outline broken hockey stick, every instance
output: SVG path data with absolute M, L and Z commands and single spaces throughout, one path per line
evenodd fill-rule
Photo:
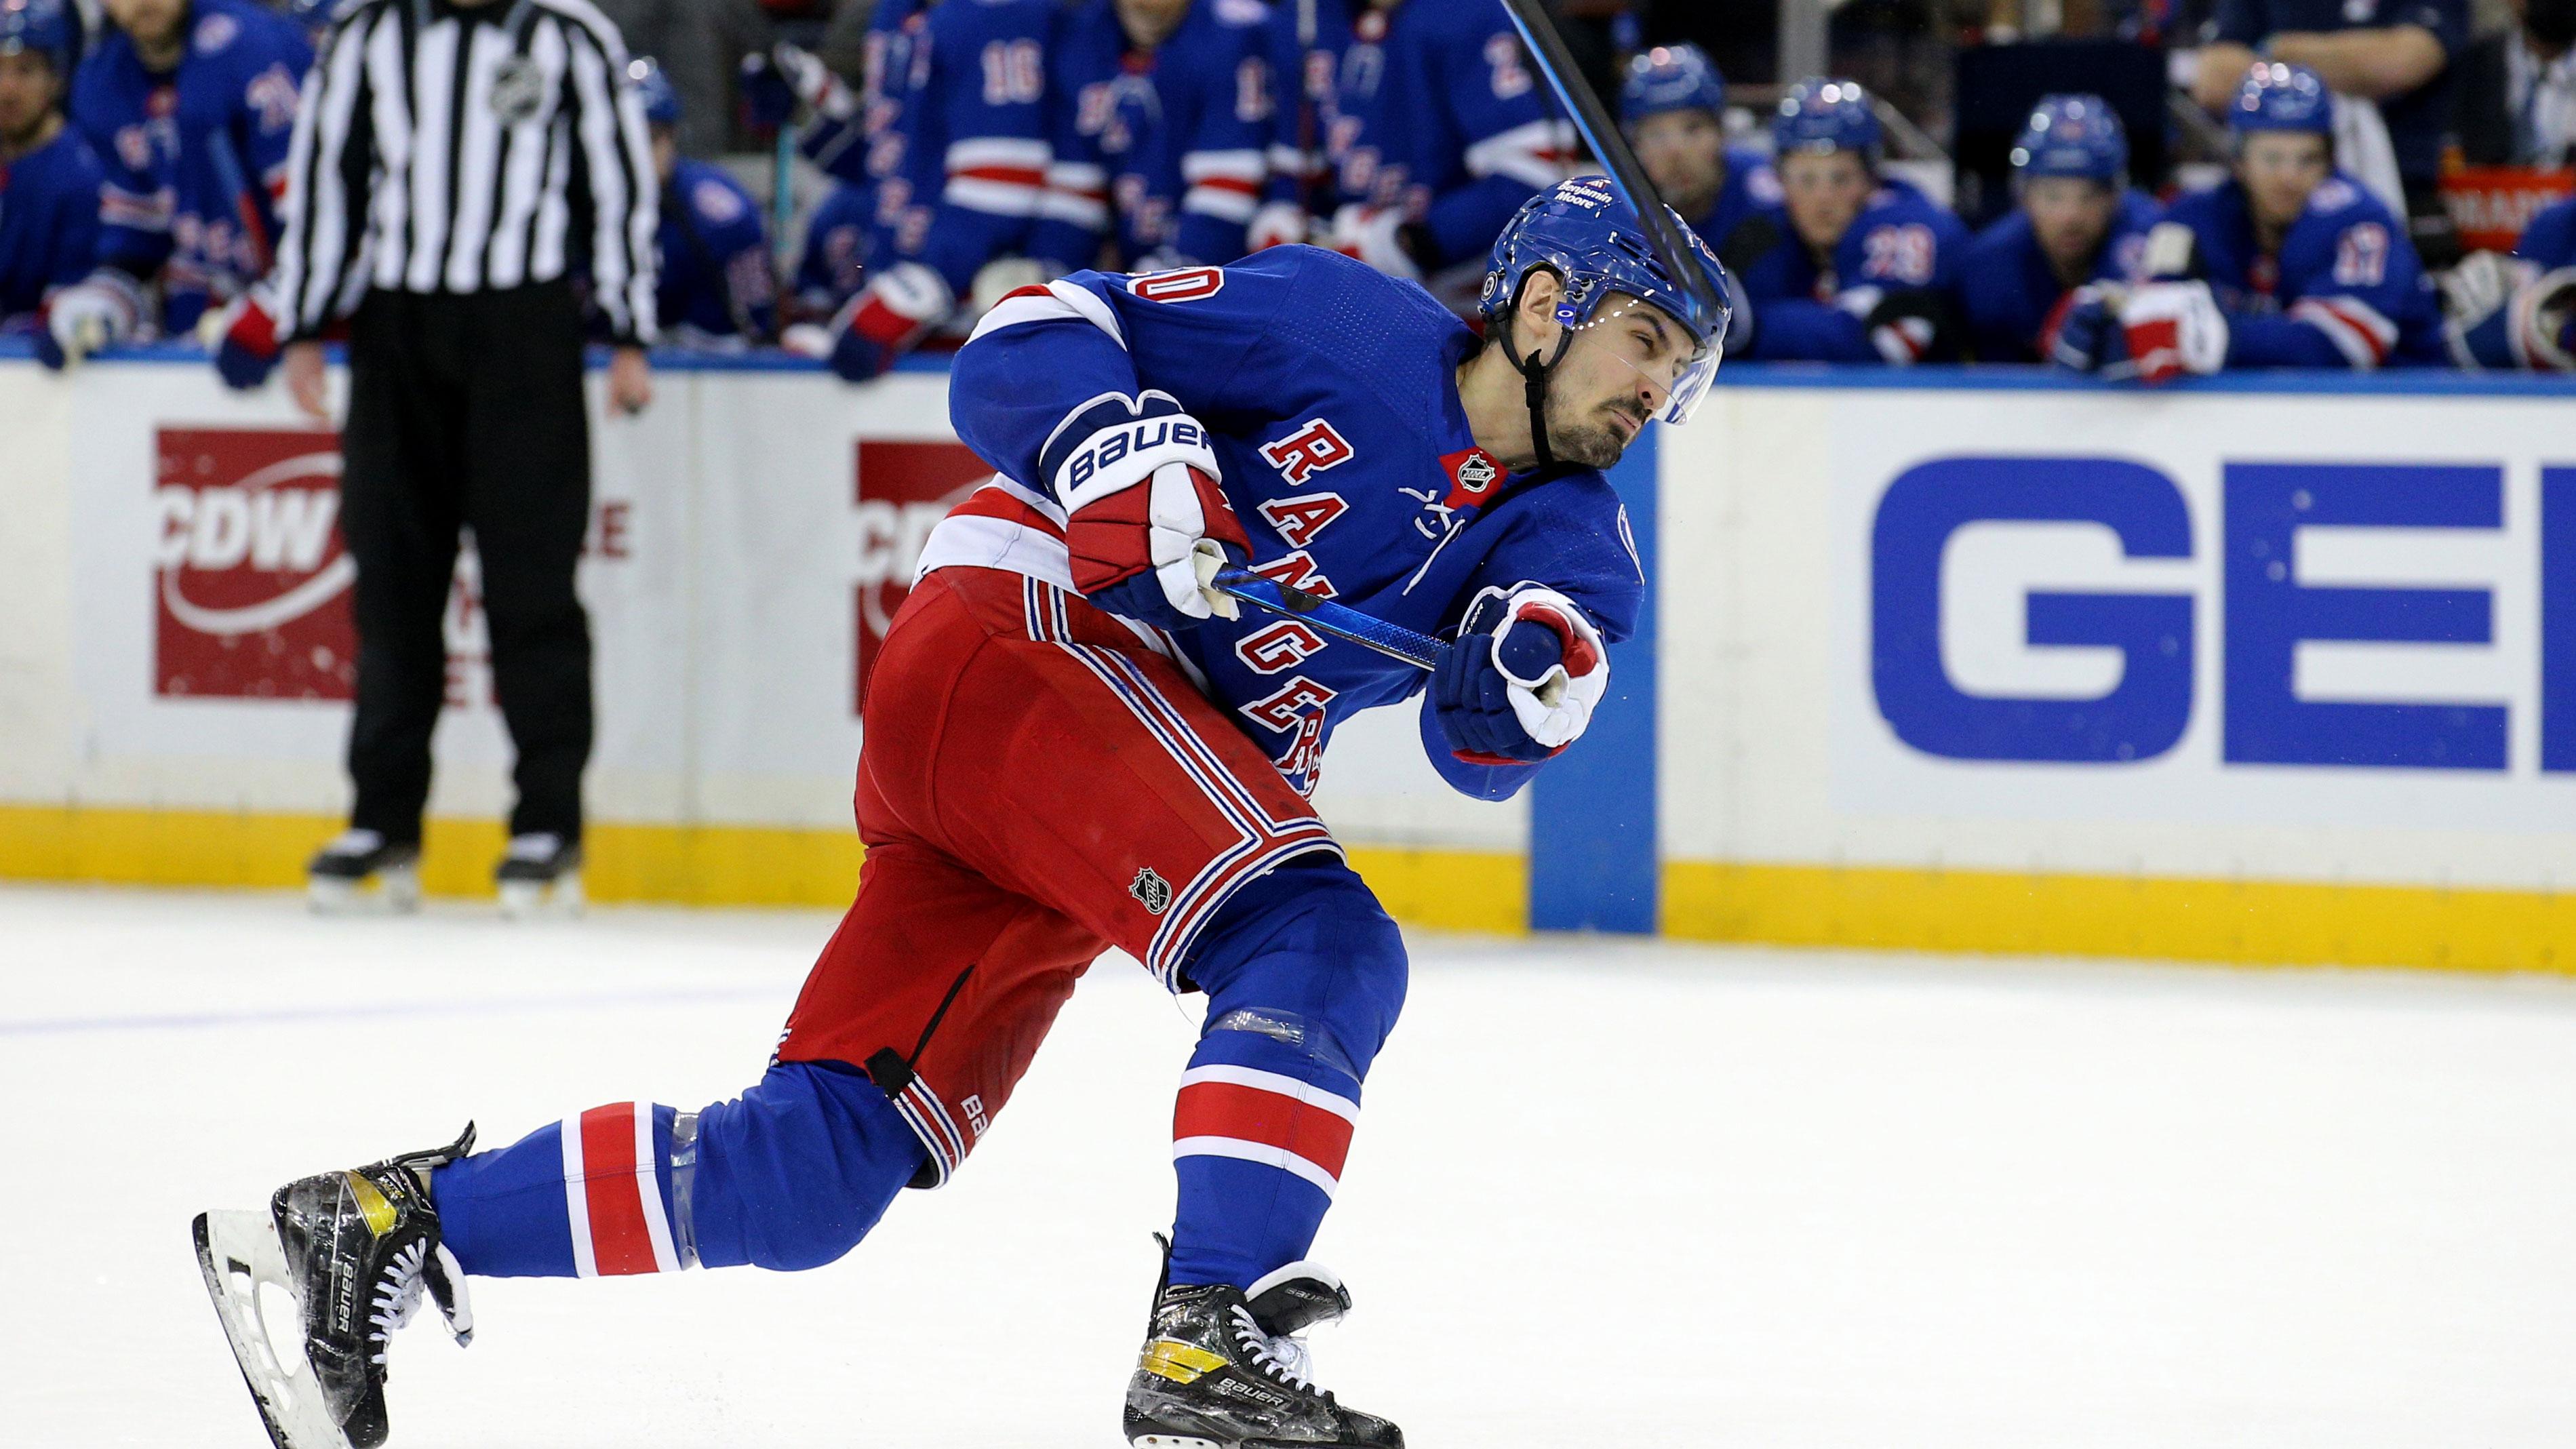
M 1223 593 L 1265 610 L 1295 619 L 1325 635 L 1352 643 L 1426 670 L 1436 670 L 1453 647 L 1440 640 L 1399 626 L 1241 568 L 1227 568 L 1216 573 L 1212 584 Z
M 1588 83 L 1549 16 L 1544 0 L 1500 0 L 1548 83 L 1587 144 L 1609 172 L 1617 190 L 1636 209 L 1656 259 L 1677 284 L 1714 317 L 1726 317 L 1728 300 L 1720 296 L 1695 258 L 1687 233 L 1661 196 L 1604 105 Z

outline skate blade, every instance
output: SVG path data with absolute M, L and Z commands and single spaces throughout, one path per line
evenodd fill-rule
M 1157 1434 L 1150 1434 L 1131 1440 L 1132 1449 L 1227 1449 L 1217 1441 L 1197 1437 L 1185 1437 Z
M 421 890 L 416 867 L 400 867 L 382 871 L 360 882 L 315 877 L 308 880 L 308 900 L 314 913 L 326 916 L 358 916 L 404 914 L 417 911 L 421 903 Z
M 586 902 L 579 874 L 569 874 L 550 884 L 513 881 L 499 884 L 500 911 L 504 918 L 515 921 L 549 918 L 576 918 L 584 913 Z
M 272 1285 L 293 1296 L 283 1250 L 268 1215 L 247 1211 L 218 1211 L 197 1215 L 192 1228 L 203 1280 L 250 1394 L 277 1449 L 352 1449 L 349 1440 L 335 1420 L 297 1345 L 291 1367 L 270 1336 L 258 1302 L 260 1285 Z

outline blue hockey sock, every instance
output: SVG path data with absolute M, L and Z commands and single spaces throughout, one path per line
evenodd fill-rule
M 613 1103 L 539 1129 L 509 1147 L 469 1157 L 433 1173 L 431 1186 L 446 1243 L 469 1274 L 481 1276 L 603 1276 L 752 1263 L 785 1271 L 819 1266 L 843 1255 L 872 1229 L 894 1197 L 922 1167 L 922 1148 L 880 1090 L 858 1071 L 827 1062 L 777 1065 L 744 1097 L 688 1114 L 650 1103 Z
M 1208 1025 L 1183 1081 L 1175 1116 L 1175 1164 L 1179 1187 L 1171 1269 L 1174 1284 L 1230 1283 L 1244 1288 L 1306 1255 L 1334 1198 L 1358 1119 L 1361 1083 L 1401 1010 L 1407 965 L 1399 935 L 1366 886 L 1336 858 L 1321 854 L 1301 858 L 1244 888 L 1210 927 L 1188 973 L 1209 995 Z

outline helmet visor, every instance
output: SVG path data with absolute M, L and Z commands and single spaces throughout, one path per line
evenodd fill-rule
M 1686 424 L 1708 391 L 1718 367 L 1721 349 L 1715 341 L 1700 343 L 1685 326 L 1659 305 L 1625 294 L 1614 294 L 1583 327 L 1600 335 L 1610 356 L 1647 382 L 1660 402 L 1653 414 L 1674 425 Z

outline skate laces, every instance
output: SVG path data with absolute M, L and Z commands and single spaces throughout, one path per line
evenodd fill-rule
M 372 1348 L 371 1361 L 379 1367 L 386 1365 L 391 1334 L 409 1322 L 419 1307 L 424 1288 L 424 1268 L 431 1248 L 425 1237 L 400 1247 L 379 1275 L 373 1291 L 368 1340 Z
M 1273 1337 L 1264 1331 L 1248 1307 L 1239 1305 L 1232 1309 L 1234 1336 L 1251 1361 L 1250 1366 L 1275 1381 L 1300 1391 L 1313 1392 L 1311 1355 L 1303 1341 L 1291 1336 Z

